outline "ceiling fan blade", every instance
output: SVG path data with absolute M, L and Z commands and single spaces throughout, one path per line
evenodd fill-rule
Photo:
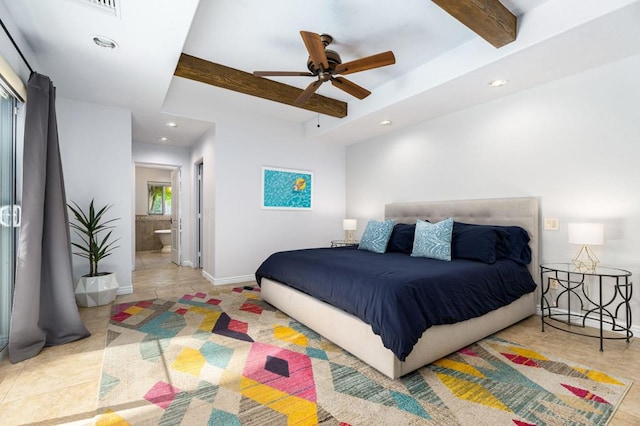
M 341 77 L 331 78 L 332 85 L 346 92 L 359 99 L 363 99 L 372 93 L 371 92 L 356 84 L 344 78 Z
M 306 102 L 315 92 L 322 83 L 322 81 L 318 80 L 317 80 L 313 82 L 298 96 L 294 102 L 296 104 L 302 104 Z
M 390 51 L 389 51 L 363 58 L 337 65 L 335 68 L 335 73 L 344 75 L 390 65 L 395 63 L 395 55 Z
M 329 67 L 328 60 L 324 49 L 324 45 L 321 40 L 320 35 L 311 32 L 305 31 L 300 31 L 303 41 L 311 59 L 314 64 L 317 68 L 328 69 Z
M 253 74 L 255 76 L 309 76 L 313 76 L 315 75 L 309 72 L 300 72 L 278 71 L 254 71 Z

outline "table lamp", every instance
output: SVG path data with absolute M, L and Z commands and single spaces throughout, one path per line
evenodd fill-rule
M 353 243 L 354 241 L 354 232 L 357 228 L 357 220 L 355 219 L 344 219 L 343 222 L 343 229 L 345 232 L 345 242 L 349 244 Z
M 578 244 L 582 246 L 572 261 L 575 266 L 577 271 L 584 272 L 594 271 L 600 261 L 590 247 L 592 245 L 603 245 L 604 226 L 600 223 L 569 223 L 568 228 L 568 242 L 571 244 Z

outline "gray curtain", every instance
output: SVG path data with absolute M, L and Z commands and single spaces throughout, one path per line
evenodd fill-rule
M 60 345 L 86 337 L 90 334 L 82 322 L 75 302 L 67 206 L 59 148 L 55 106 L 55 89 L 49 77 L 33 72 L 28 82 L 25 124 L 23 167 L 22 218 L 18 250 L 14 296 L 9 342 L 9 359 L 14 363 L 30 358 L 38 354 L 44 346 Z

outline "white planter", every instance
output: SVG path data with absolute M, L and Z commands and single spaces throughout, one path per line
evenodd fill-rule
M 85 276 L 81 277 L 76 285 L 75 294 L 77 305 L 83 307 L 92 307 L 104 305 L 111 303 L 115 299 L 119 286 L 114 273 L 104 273 L 106 274 L 93 277 Z

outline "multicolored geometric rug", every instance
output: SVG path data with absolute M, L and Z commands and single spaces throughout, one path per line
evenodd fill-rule
M 391 380 L 304 326 L 261 301 L 259 287 L 237 287 L 208 293 L 188 294 L 177 301 L 155 299 L 114 306 L 108 331 L 100 390 L 97 424 L 226 425 L 363 425 L 377 424 L 490 425 L 605 425 L 631 385 L 630 381 L 568 362 L 552 359 L 518 344 L 490 337 L 397 380 Z

